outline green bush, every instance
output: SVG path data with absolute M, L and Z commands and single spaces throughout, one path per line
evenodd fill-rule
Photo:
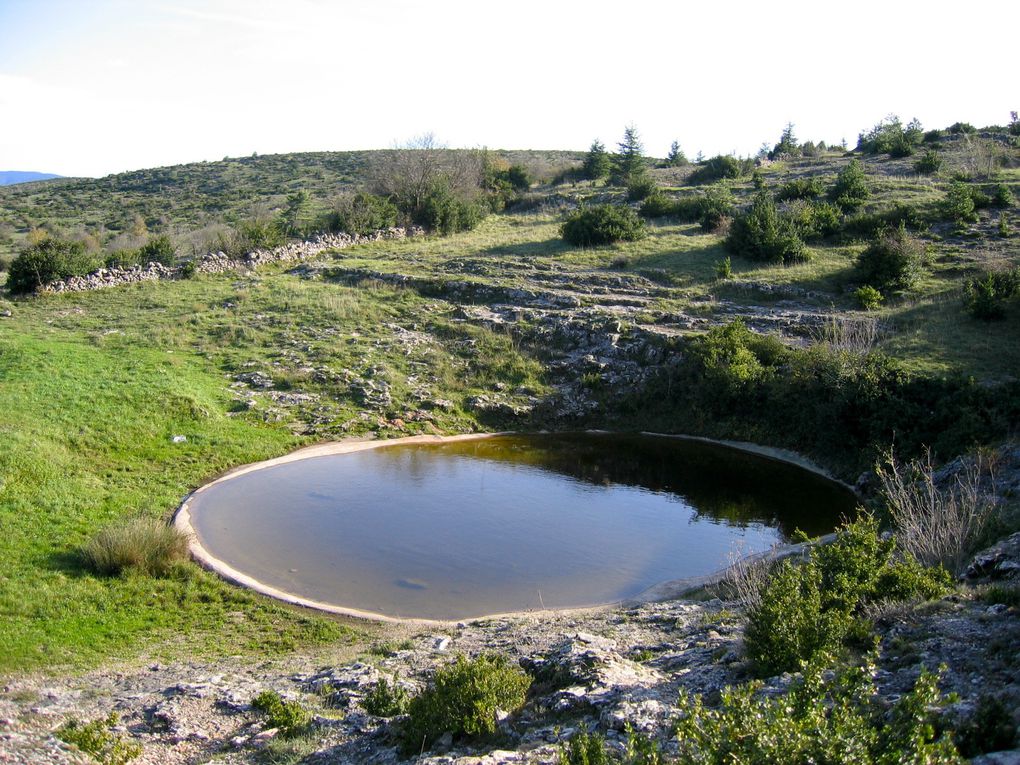
M 1016 742 L 1016 727 L 1008 707 L 999 698 L 985 694 L 980 696 L 975 710 L 972 716 L 961 724 L 953 734 L 954 742 L 963 756 L 973 758 L 985 753 L 1007 751 L 1013 748 Z
M 612 168 L 612 161 L 610 156 L 601 142 L 596 139 L 592 144 L 584 159 L 582 170 L 583 177 L 593 181 L 606 178 L 610 175 Z
M 806 241 L 814 241 L 831 236 L 839 232 L 842 227 L 842 213 L 836 205 L 825 202 L 813 202 L 807 203 L 801 200 L 794 200 L 789 206 L 785 216 L 793 225 L 795 230 L 800 237 Z
M 290 737 L 298 735 L 306 731 L 311 723 L 311 714 L 296 701 L 285 701 L 276 691 L 266 690 L 258 694 L 250 703 L 253 708 L 262 712 L 266 715 L 266 723 L 269 728 L 277 728 L 281 736 Z
M 144 266 L 152 261 L 171 268 L 177 261 L 177 252 L 170 238 L 165 235 L 159 235 L 152 238 L 138 250 L 138 262 Z
M 8 270 L 7 286 L 11 293 L 18 294 L 31 292 L 53 281 L 84 275 L 96 270 L 99 266 L 99 261 L 87 253 L 83 243 L 52 238 L 48 238 L 26 248 L 14 259 Z
M 689 176 L 688 181 L 693 184 L 700 184 L 709 183 L 724 179 L 737 179 L 753 170 L 753 162 L 749 160 L 742 160 L 729 155 L 718 155 L 701 163 L 697 169 Z
M 649 195 L 645 198 L 639 210 L 639 215 L 644 218 L 652 219 L 670 216 L 674 214 L 676 207 L 675 202 L 658 191 Z
M 611 761 L 606 746 L 604 737 L 596 733 L 591 734 L 583 730 L 570 738 L 566 744 L 561 744 L 558 756 L 558 765 L 610 765 Z
M 1011 236 L 1011 232 L 1009 215 L 1005 212 L 1001 212 L 999 215 L 997 228 L 998 234 L 1001 238 L 1008 238 Z
M 66 743 L 71 744 L 103 765 L 124 765 L 142 754 L 142 746 L 121 735 L 115 734 L 110 730 L 120 722 L 115 712 L 111 712 L 106 718 L 102 718 L 86 723 L 73 718 L 56 730 L 56 737 Z
M 619 241 L 634 241 L 645 237 L 644 224 L 635 212 L 628 207 L 607 204 L 590 207 L 582 207 L 570 213 L 561 227 L 561 235 L 569 243 L 575 246 L 588 247 L 610 244 Z
M 794 670 L 801 662 L 838 647 L 848 635 L 864 603 L 886 600 L 928 599 L 942 595 L 948 588 L 951 579 L 942 568 L 924 568 L 907 555 L 896 557 L 896 541 L 892 538 L 884 539 L 879 535 L 877 522 L 871 516 L 863 516 L 837 530 L 835 542 L 814 548 L 809 559 L 798 565 L 783 561 L 764 585 L 759 603 L 749 609 L 745 641 L 747 652 L 762 673 L 769 675 Z
M 867 181 L 863 166 L 860 161 L 855 158 L 850 161 L 838 174 L 836 181 L 830 192 L 830 198 L 840 207 L 845 210 L 851 210 L 861 207 L 870 196 L 870 188 Z
M 904 226 L 898 228 L 881 232 L 859 256 L 856 268 L 858 278 L 865 283 L 884 292 L 888 290 L 907 290 L 914 287 L 924 272 L 927 255 L 923 244 L 907 233 Z
M 395 681 L 391 686 L 387 679 L 381 678 L 364 697 L 362 705 L 369 714 L 381 717 L 391 717 L 405 713 L 408 708 L 410 701 L 409 693 Z
M 921 158 L 915 162 L 914 166 L 916 171 L 921 174 L 930 175 L 938 173 L 941 169 L 943 165 L 943 160 L 941 154 L 937 150 L 932 148 L 925 151 Z
M 353 195 L 341 197 L 333 204 L 333 208 L 325 219 L 326 227 L 331 231 L 340 231 L 355 235 L 364 236 L 378 230 L 397 226 L 399 211 L 391 201 L 383 197 L 365 192 L 360 192 Z
M 977 131 L 975 127 L 969 123 L 963 122 L 957 122 L 947 128 L 947 132 L 952 135 L 975 134 Z
M 644 200 L 655 192 L 657 187 L 654 181 L 646 175 L 642 175 L 631 180 L 627 187 L 627 197 L 629 201 L 635 201 Z
M 860 134 L 858 141 L 858 149 L 869 154 L 878 154 L 887 153 L 894 157 L 904 157 L 913 154 L 914 148 L 923 141 L 925 135 L 920 123 L 916 119 L 904 126 L 898 117 L 891 115 L 875 125 L 869 132 Z
M 871 212 L 860 212 L 844 217 L 841 226 L 842 238 L 849 240 L 865 240 L 874 238 L 887 229 L 903 227 L 917 231 L 926 229 L 926 222 L 924 216 L 916 206 L 896 201 L 891 207 Z
M 760 192 L 755 198 L 750 210 L 734 218 L 724 245 L 730 252 L 750 259 L 781 263 L 789 263 L 807 260 L 808 254 L 805 245 L 798 235 L 794 224 L 780 215 L 772 195 L 767 192 Z
M 987 272 L 982 276 L 969 280 L 966 285 L 964 303 L 966 310 L 976 318 L 987 320 L 1002 319 L 1005 315 L 1005 303 L 1020 293 L 1020 267 L 1006 271 Z
M 107 527 L 94 536 L 83 550 L 84 561 L 92 570 L 104 575 L 115 575 L 131 572 L 154 576 L 165 575 L 179 562 L 187 558 L 188 550 L 188 537 L 174 527 L 151 518 L 136 518 L 125 522 Z
M 424 198 L 421 208 L 414 219 L 416 223 L 436 232 L 446 235 L 475 228 L 485 218 L 486 212 L 481 202 L 463 197 L 454 193 L 447 184 L 439 184 Z
M 814 177 L 809 179 L 805 178 L 792 180 L 782 185 L 777 191 L 775 196 L 778 201 L 784 201 L 796 199 L 809 199 L 817 197 L 821 195 L 823 191 L 823 187 L 819 178 Z
M 184 279 L 189 279 L 195 276 L 197 272 L 197 267 L 196 262 L 192 260 L 188 260 L 181 264 L 178 270 L 178 275 Z
M 489 736 L 496 732 L 496 711 L 513 712 L 523 706 L 531 678 L 518 668 L 510 665 L 505 656 L 479 656 L 471 661 L 460 655 L 455 662 L 437 670 L 428 687 L 411 701 L 408 709 L 409 717 L 401 739 L 405 753 L 416 753 L 429 746 L 445 732 L 451 732 L 455 737 L 464 736 L 472 737 Z
M 880 291 L 869 285 L 863 285 L 855 290 L 854 295 L 861 309 L 868 311 L 877 310 L 881 305 L 884 299 Z
M 732 278 L 732 266 L 730 257 L 727 257 L 722 260 L 717 262 L 715 266 L 716 277 L 722 280 L 726 280 Z
M 1009 186 L 1001 183 L 995 186 L 991 199 L 991 205 L 996 207 L 1003 208 L 1012 207 L 1016 202 L 1015 198 Z
M 948 732 L 937 733 L 937 710 L 947 702 L 938 691 L 938 676 L 923 669 L 912 690 L 901 697 L 888 710 L 880 703 L 873 677 L 873 667 L 867 665 L 830 671 L 822 660 L 804 665 L 802 676 L 793 683 L 788 692 L 778 696 L 760 694 L 760 682 L 723 690 L 721 704 L 716 708 L 706 708 L 701 698 L 682 691 L 676 733 L 679 744 L 678 762 L 682 765 L 716 765 L 720 763 L 826 763 L 830 765 L 894 765 L 898 763 L 949 765 L 963 762 Z
M 956 223 L 958 229 L 965 228 L 967 224 L 972 223 L 978 220 L 974 198 L 971 189 L 966 183 L 959 181 L 954 181 L 948 190 L 940 206 L 944 216 L 950 220 Z
M 125 269 L 140 265 L 141 260 L 139 250 L 120 250 L 107 254 L 104 259 L 103 263 L 106 268 L 118 268 Z

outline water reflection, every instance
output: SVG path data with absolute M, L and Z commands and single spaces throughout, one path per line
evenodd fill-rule
M 502 437 L 435 444 L 390 446 L 358 453 L 312 458 L 249 473 L 209 488 L 192 503 L 195 526 L 205 546 L 216 556 L 262 581 L 307 597 L 389 615 L 455 619 L 494 612 L 612 602 L 665 580 L 709 573 L 721 567 L 734 547 L 756 552 L 788 537 L 796 527 L 814 535 L 831 530 L 839 517 L 853 511 L 853 496 L 833 484 L 796 467 L 712 445 L 659 437 L 589 434 Z

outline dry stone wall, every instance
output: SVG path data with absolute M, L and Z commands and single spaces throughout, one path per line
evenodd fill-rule
M 272 249 L 252 251 L 238 258 L 233 258 L 222 252 L 210 252 L 192 261 L 196 273 L 212 274 L 240 270 L 250 270 L 269 263 L 297 261 L 316 256 L 327 250 L 344 249 L 358 244 L 387 240 L 395 240 L 425 235 L 421 227 L 404 228 L 396 227 L 379 230 L 366 235 L 339 233 L 320 234 L 306 241 L 288 243 Z M 52 282 L 40 288 L 38 292 L 57 293 L 88 291 L 148 281 L 182 278 L 188 265 L 172 268 L 154 262 L 126 268 L 103 268 L 93 273 Z

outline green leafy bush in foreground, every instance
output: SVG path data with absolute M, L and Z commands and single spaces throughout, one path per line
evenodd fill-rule
M 531 683 L 530 677 L 517 667 L 511 666 L 504 655 L 483 656 L 470 660 L 460 655 L 454 663 L 437 670 L 429 686 L 411 701 L 408 709 L 409 718 L 402 736 L 403 750 L 408 753 L 416 753 L 427 748 L 446 731 L 456 736 L 487 736 L 496 732 L 496 711 L 513 712 L 522 706 Z
M 934 598 L 944 593 L 950 582 L 950 576 L 941 568 L 925 568 L 908 555 L 897 556 L 896 541 L 879 537 L 877 521 L 868 515 L 838 529 L 835 542 L 815 548 L 809 558 L 798 565 L 785 560 L 773 571 L 763 586 L 758 602 L 749 609 L 745 643 L 748 656 L 753 659 L 762 675 L 771 675 L 796 669 L 801 662 L 823 653 L 837 650 L 853 627 L 863 605 L 870 602 Z
M 385 678 L 381 678 L 365 696 L 362 702 L 362 707 L 370 714 L 381 717 L 392 717 L 407 712 L 410 700 L 408 692 L 396 682 L 391 683 Z
M 87 565 L 99 574 L 114 575 L 130 572 L 152 575 L 165 575 L 175 564 L 187 558 L 188 548 L 188 538 L 174 527 L 155 519 L 136 518 L 127 522 L 103 529 L 88 543 L 83 552 L 83 556 Z
M 940 765 L 963 762 L 948 732 L 939 732 L 935 717 L 937 708 L 945 702 L 937 687 L 938 676 L 923 670 L 913 689 L 901 697 L 887 712 L 877 701 L 872 665 L 853 667 L 834 673 L 827 672 L 827 657 L 809 663 L 787 693 L 779 696 L 760 696 L 761 684 L 755 682 L 724 690 L 720 707 L 708 709 L 700 698 L 683 693 L 680 698 L 680 715 L 675 729 L 680 747 L 678 762 L 684 765 L 714 765 L 718 763 L 824 763 L 831 765 L 895 765 L 899 763 L 920 763 Z
M 609 244 L 619 241 L 633 241 L 645 237 L 644 223 L 630 208 L 616 205 L 606 204 L 591 207 L 581 208 L 569 214 L 561 228 L 561 234 L 566 241 L 574 246 L 589 247 Z
M 986 320 L 1002 319 L 1005 315 L 1005 306 L 1008 301 L 1020 293 L 1020 267 L 1008 271 L 988 272 L 979 277 L 969 280 L 965 287 L 965 308 L 973 317 Z
M 83 243 L 52 238 L 48 238 L 27 248 L 16 257 L 9 267 L 7 285 L 9 290 L 16 294 L 32 292 L 39 287 L 54 281 L 87 274 L 99 268 L 99 261 L 87 253 Z
M 57 737 L 66 743 L 73 745 L 103 765 L 124 765 L 142 754 L 142 748 L 139 744 L 112 732 L 111 728 L 119 722 L 116 713 L 111 712 L 109 716 L 85 723 L 75 719 L 71 719 L 56 731 Z

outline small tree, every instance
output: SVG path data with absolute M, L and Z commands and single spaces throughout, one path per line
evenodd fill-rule
M 840 172 L 834 185 L 830 192 L 830 196 L 843 210 L 853 210 L 863 205 L 870 195 L 870 190 L 863 167 L 860 161 L 855 158 L 850 161 Z
M 800 148 L 794 133 L 794 126 L 792 122 L 788 122 L 781 135 L 780 141 L 775 146 L 768 154 L 769 159 L 776 159 L 785 156 L 796 156 L 800 154 Z
M 629 186 L 644 176 L 647 171 L 647 167 L 643 156 L 643 146 L 640 140 L 636 126 L 630 125 L 625 128 L 623 139 L 618 145 L 619 150 L 612 173 L 612 182 L 622 185 Z
M 608 177 L 611 171 L 612 165 L 610 158 L 603 144 L 597 139 L 593 141 L 585 158 L 582 169 L 584 178 L 594 181 Z
M 684 153 L 681 149 L 678 141 L 674 140 L 671 145 L 666 158 L 666 165 L 669 167 L 679 167 L 687 165 L 688 161 Z
M 807 259 L 808 254 L 804 244 L 798 236 L 794 224 L 780 215 L 773 196 L 767 192 L 760 192 L 755 198 L 750 210 L 734 219 L 725 243 L 727 249 L 735 254 L 751 259 L 785 263 L 795 262 Z
M 897 229 L 881 231 L 868 247 L 859 257 L 857 265 L 858 274 L 863 282 L 883 291 L 892 290 L 906 290 L 915 286 L 923 273 L 926 253 L 923 245 L 908 234 L 902 224 Z
M 642 238 L 645 234 L 644 224 L 635 212 L 628 207 L 609 204 L 577 209 L 569 215 L 561 227 L 561 234 L 566 241 L 574 246 L 589 247 L 609 244 L 619 241 L 632 241 Z

